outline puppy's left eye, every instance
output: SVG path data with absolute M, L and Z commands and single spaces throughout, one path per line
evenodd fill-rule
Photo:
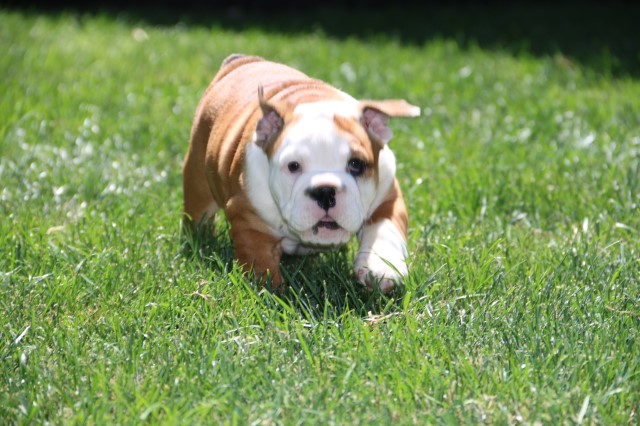
M 301 167 L 299 163 L 297 161 L 293 161 L 288 163 L 287 167 L 290 173 L 295 173 L 299 171 Z
M 364 172 L 366 168 L 366 163 L 363 161 L 359 159 L 350 159 L 347 166 L 347 170 L 352 176 L 356 177 L 361 176 Z

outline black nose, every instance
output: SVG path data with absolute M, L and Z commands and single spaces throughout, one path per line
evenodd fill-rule
M 311 199 L 317 201 L 319 207 L 326 211 L 335 206 L 336 205 L 336 201 L 335 197 L 336 191 L 334 187 L 324 186 L 308 189 L 307 193 Z

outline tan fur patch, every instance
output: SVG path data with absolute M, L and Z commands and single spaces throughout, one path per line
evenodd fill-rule
M 377 143 L 371 140 L 364 128 L 356 119 L 352 118 L 335 115 L 334 122 L 339 131 L 349 140 L 353 158 L 357 158 L 366 162 L 368 166 L 365 172 L 365 177 L 377 176 L 379 152 L 382 147 Z
M 367 224 L 370 224 L 378 222 L 384 219 L 390 219 L 395 225 L 406 240 L 408 225 L 408 217 L 405 203 L 402 196 L 398 182 L 394 178 L 394 183 L 388 191 L 384 201 L 382 203 L 374 212 L 367 222 Z

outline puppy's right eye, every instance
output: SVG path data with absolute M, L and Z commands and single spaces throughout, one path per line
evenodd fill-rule
M 289 172 L 294 173 L 298 172 L 299 171 L 301 167 L 299 163 L 295 161 L 291 161 L 293 162 L 288 163 L 288 168 Z
M 355 177 L 359 177 L 360 176 L 364 173 L 367 166 L 365 162 L 359 159 L 353 158 L 355 159 L 352 159 L 348 162 L 347 169 L 350 174 Z

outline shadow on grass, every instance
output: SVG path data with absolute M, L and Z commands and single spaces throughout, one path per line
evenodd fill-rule
M 294 6 L 294 2 L 215 1 L 207 3 L 191 1 L 147 1 L 138 2 L 108 1 L 86 2 L 44 2 L 40 1 L 8 2 L 8 6 L 35 13 L 61 13 L 100 14 L 137 25 L 216 27 L 234 31 L 257 29 L 267 32 L 294 35 L 298 34 L 319 33 L 338 39 L 355 38 L 370 41 L 394 39 L 403 44 L 420 46 L 434 39 L 454 40 L 462 49 L 472 46 L 519 55 L 547 56 L 556 57 L 563 66 L 582 66 L 602 75 L 614 77 L 628 76 L 640 78 L 640 39 L 637 35 L 637 23 L 640 16 L 640 5 L 634 2 L 565 2 L 515 3 L 499 2 L 423 3 L 417 6 L 405 2 L 387 3 L 372 1 L 323 2 L 319 5 Z
M 347 246 L 334 251 L 306 256 L 282 256 L 281 269 L 287 284 L 287 288 L 284 293 L 279 295 L 266 291 L 264 297 L 272 300 L 265 305 L 276 307 L 284 303 L 290 308 L 295 309 L 301 317 L 311 322 L 320 322 L 327 319 L 336 320 L 345 313 L 352 312 L 359 316 L 364 317 L 394 310 L 397 299 L 402 297 L 404 290 L 400 289 L 387 296 L 378 291 L 370 292 L 356 281 L 352 271 L 353 257 Z M 199 225 L 192 234 L 182 236 L 181 254 L 192 261 L 201 263 L 204 267 L 226 274 L 234 273 L 233 265 L 235 258 L 228 225 L 224 220 L 216 225 L 216 233 L 212 232 L 213 227 L 209 224 Z M 242 279 L 251 290 L 259 294 L 263 288 L 256 284 L 251 273 Z
M 371 292 L 355 280 L 353 273 L 353 255 L 347 246 L 331 252 L 300 257 L 288 256 L 283 259 L 282 269 L 289 285 L 287 292 L 283 295 L 283 299 L 297 307 L 304 316 L 311 321 L 320 321 L 329 317 L 335 319 L 345 313 L 353 311 L 359 316 L 363 317 L 393 311 L 400 308 L 397 302 L 401 298 L 405 291 L 401 288 L 388 295 L 383 295 L 379 290 Z

